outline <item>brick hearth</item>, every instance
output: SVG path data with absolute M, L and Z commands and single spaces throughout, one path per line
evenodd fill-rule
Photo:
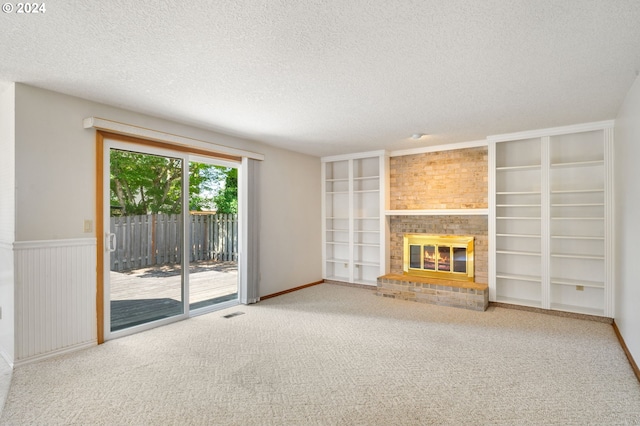
M 377 294 L 381 296 L 432 304 L 443 306 L 447 306 L 479 311 L 485 311 L 489 304 L 488 284 L 460 281 L 446 280 L 395 274 L 389 274 L 377 278 Z

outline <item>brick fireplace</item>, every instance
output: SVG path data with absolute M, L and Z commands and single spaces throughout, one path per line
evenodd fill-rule
M 486 147 L 479 147 L 393 157 L 390 162 L 390 209 L 401 214 L 388 216 L 390 235 L 390 274 L 378 279 L 378 295 L 476 310 L 485 310 L 488 304 L 488 215 L 477 213 L 477 209 L 486 209 L 488 205 L 488 167 Z M 403 273 L 404 239 L 405 234 L 419 234 L 459 236 L 471 236 L 474 240 L 474 264 L 473 279 L 465 281 L 409 276 Z M 461 214 L 446 214 L 446 210 L 455 210 Z
M 486 215 L 461 215 L 457 216 L 449 215 L 440 216 L 430 215 L 410 215 L 406 216 L 389 216 L 390 232 L 390 274 L 403 274 L 404 234 L 450 235 L 469 236 L 474 236 L 474 268 L 474 282 L 488 284 L 488 219 Z

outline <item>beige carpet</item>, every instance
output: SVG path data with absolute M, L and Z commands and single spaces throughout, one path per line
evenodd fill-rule
M 0 425 L 102 424 L 107 425 L 254 425 L 298 425 L 537 424 L 579 425 L 640 424 L 640 388 L 610 325 L 495 307 L 484 313 L 381 298 L 367 290 L 324 284 L 247 306 L 240 306 L 113 341 L 101 346 L 15 369 Z M 239 311 L 246 314 L 226 319 L 223 315 Z

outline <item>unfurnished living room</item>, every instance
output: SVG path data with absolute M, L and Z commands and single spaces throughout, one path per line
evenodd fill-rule
M 635 0 L 447 1 L 308 1 L 118 2 L 4 2 L 0 21 L 0 425 L 352 425 L 640 424 L 640 222 L 640 167 L 640 2 Z

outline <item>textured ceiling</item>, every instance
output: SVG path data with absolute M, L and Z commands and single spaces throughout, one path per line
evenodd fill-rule
M 328 155 L 379 149 L 395 150 L 483 139 L 488 135 L 596 121 L 614 118 L 640 67 L 640 0 L 438 0 L 308 0 L 229 0 L 183 2 L 111 0 L 47 2 L 44 15 L 0 14 L 0 80 L 17 81 L 315 155 Z M 431 136 L 415 141 L 409 138 L 413 133 L 426 133 Z

